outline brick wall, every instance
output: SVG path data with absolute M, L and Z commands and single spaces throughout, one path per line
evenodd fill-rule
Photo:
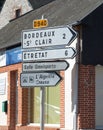
M 27 126 L 23 126 L 19 127 L 16 127 L 16 130 L 40 130 L 40 127 Z M 52 128 L 48 127 L 45 127 L 45 130 L 59 130 L 59 128 L 55 128 L 51 127 Z
M 0 126 L 0 130 L 24 130 L 24 129 L 30 130 L 34 129 L 32 130 L 38 130 L 41 128 L 37 126 L 28 126 L 28 91 L 27 87 L 25 90 L 25 88 L 21 88 L 20 83 L 20 74 L 22 70 L 22 64 L 20 64 L 22 63 L 18 64 L 2 67 L 0 69 L 0 73 L 8 72 L 8 103 L 7 120 L 7 126 Z M 64 105 L 63 107 L 64 102 L 64 98 L 60 98 L 62 99 L 61 103 L 62 111 L 61 109 L 62 115 L 61 117 L 62 125 L 64 124 L 63 120 L 64 118 L 63 113 L 64 115 Z M 45 127 L 45 130 L 59 130 L 59 128 L 51 127 Z M 63 85 L 63 81 L 62 83 L 61 92 L 64 88 Z M 64 95 L 64 90 L 62 94 L 61 95 L 61 96 Z M 16 79 L 18 78 L 18 83 Z M 16 106 L 16 102 L 17 100 L 17 104 Z M 16 86 L 17 84 L 17 88 Z M 17 113 L 18 111 L 18 115 Z M 17 127 L 16 125 L 17 123 Z M 16 99 L 17 98 L 19 99 Z
M 8 73 L 9 82 L 8 91 L 8 99 L 9 103 L 8 104 L 8 125 L 10 126 L 11 130 L 13 130 L 15 128 L 16 120 L 16 77 L 15 73 L 17 72 L 14 71 L 12 71 Z
M 0 126 L 0 130 L 13 130 L 15 129 L 16 119 L 16 83 L 17 85 L 16 80 L 16 73 L 20 71 L 17 71 L 20 69 L 21 71 L 21 64 L 14 64 L 16 65 L 12 65 L 3 67 L 0 68 L 0 73 L 8 72 L 8 102 L 7 117 L 7 125 L 9 126 Z
M 78 96 L 78 128 L 81 129 L 94 129 L 95 127 L 95 67 L 93 66 L 87 65 L 89 66 L 80 65 L 79 68 L 79 81 Z
M 21 87 L 20 84 L 20 79 L 21 67 L 18 72 L 18 120 L 17 124 L 23 125 L 27 125 L 28 121 L 28 90 L 26 87 L 26 89 Z

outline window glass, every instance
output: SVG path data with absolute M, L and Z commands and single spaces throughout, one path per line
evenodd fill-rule
M 45 104 L 44 102 L 45 106 L 45 123 L 48 124 L 60 124 L 60 86 L 58 85 L 59 86 L 51 87 L 45 87 Z M 30 122 L 33 123 L 40 123 L 40 88 L 36 87 L 31 89 L 31 93 L 30 96 L 31 94 L 30 103 L 31 101 L 30 105 L 31 103 L 30 108 Z
M 30 108 L 30 122 L 33 123 L 40 123 L 40 88 L 36 87 L 38 88 L 34 87 L 36 88 L 32 88 L 31 91 L 30 105 L 31 103 Z
M 50 124 L 59 124 L 60 122 L 60 86 L 58 86 L 54 87 L 46 88 L 46 95 L 45 110 L 45 117 L 46 115 L 45 119 L 45 123 Z

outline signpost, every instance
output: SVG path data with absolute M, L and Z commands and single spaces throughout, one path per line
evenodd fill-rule
M 21 73 L 21 78 L 20 76 L 21 80 L 21 86 L 24 87 L 39 87 L 50 86 L 54 86 L 59 83 L 61 79 L 60 75 L 59 75 L 55 72 L 42 72 L 40 73 Z
M 26 30 L 22 31 L 22 45 L 23 49 L 34 48 L 42 47 L 53 46 L 67 45 L 71 45 L 69 44 L 75 39 L 77 35 L 76 32 L 67 26 L 62 26 L 60 27 L 56 27 L 36 30 L 32 29 L 33 30 Z
M 24 51 L 22 55 L 23 56 L 22 60 L 24 61 L 22 62 L 33 61 L 40 61 L 49 60 L 53 60 L 57 59 L 55 60 L 60 59 L 70 59 L 74 58 L 76 54 L 76 50 L 74 48 L 70 47 L 62 49 L 45 50 L 33 51 L 28 50 L 30 51 Z
M 66 70 L 69 66 L 69 64 L 65 61 L 52 61 L 52 60 L 71 59 L 75 57 L 77 53 L 77 52 L 74 48 L 70 47 L 66 47 L 64 46 L 69 46 L 72 42 L 77 36 L 77 34 L 73 29 L 68 26 L 63 26 L 59 27 L 55 27 L 40 29 L 36 30 L 38 29 L 26 30 L 22 31 L 22 48 L 27 50 L 22 52 L 22 61 L 24 62 L 23 65 L 23 73 L 21 73 L 20 82 L 21 80 L 21 86 L 26 88 L 37 87 L 41 87 L 41 105 L 40 109 L 41 113 L 40 121 L 41 127 L 40 125 L 40 130 L 44 130 L 44 103 L 45 87 L 52 86 L 54 86 L 61 81 L 61 76 L 59 75 L 55 72 L 50 72 L 53 71 L 57 71 Z M 41 19 L 37 20 L 34 20 L 33 23 L 33 28 L 39 28 L 48 26 L 48 23 L 47 19 Z M 51 48 L 52 46 L 52 49 L 50 50 L 42 50 L 43 48 L 47 48 L 45 47 Z M 30 63 L 24 63 L 26 62 L 32 62 Z M 39 49 L 39 50 L 36 49 L 40 48 Z M 45 72 L 42 71 L 47 71 Z M 36 72 L 34 73 L 31 72 Z
M 69 66 L 68 62 L 64 61 L 49 61 L 45 62 L 41 62 L 29 63 L 23 63 L 22 70 L 23 68 L 23 72 L 38 72 L 41 71 L 39 72 L 44 71 L 57 71 L 66 70 Z

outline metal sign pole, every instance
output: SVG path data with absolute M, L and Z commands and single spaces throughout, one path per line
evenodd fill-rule
M 40 130 L 44 130 L 44 123 L 45 117 L 44 119 L 45 107 L 45 87 L 41 87 L 40 90 L 40 96 L 41 100 L 40 105 Z

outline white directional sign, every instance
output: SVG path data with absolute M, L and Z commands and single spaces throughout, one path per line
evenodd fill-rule
M 36 30 L 32 29 L 33 30 L 26 30 L 22 31 L 22 48 L 26 49 L 29 48 L 34 48 L 32 47 L 36 48 L 40 47 L 53 46 L 68 45 L 66 44 L 70 45 L 71 42 L 76 38 L 77 34 L 74 30 L 67 26 L 62 26 L 60 27 L 56 27 Z
M 29 63 L 23 63 L 23 67 L 21 68 L 23 68 L 23 72 L 36 72 L 39 71 L 37 72 L 42 71 L 58 71 L 56 70 L 60 71 L 58 70 L 62 71 L 60 70 L 66 70 L 69 66 L 68 62 L 64 61 L 46 61 L 48 62 L 43 62 Z
M 60 82 L 61 78 L 56 72 L 44 72 L 42 73 L 21 73 L 20 82 L 21 80 L 21 86 L 24 87 L 42 87 L 45 86 L 43 87 L 50 86 L 54 86 L 58 83 Z
M 51 60 L 56 59 L 70 59 L 74 58 L 76 54 L 76 50 L 74 48 L 70 47 L 62 49 L 45 50 L 37 51 L 24 51 L 22 54 L 23 58 L 22 58 L 24 62 L 31 61 L 38 61 L 49 60 L 53 59 Z

